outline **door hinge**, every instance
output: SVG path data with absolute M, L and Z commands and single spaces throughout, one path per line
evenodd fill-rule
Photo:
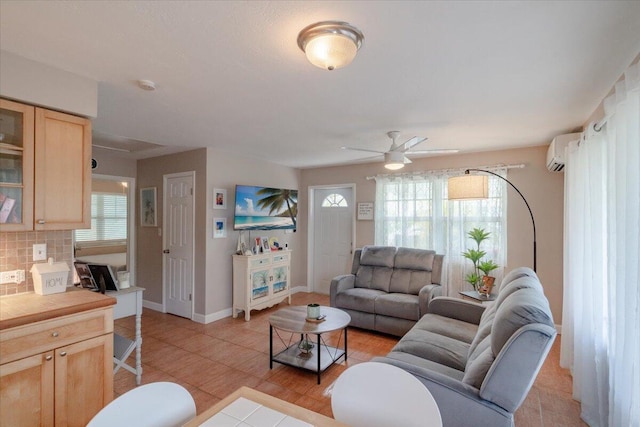
M 192 294 L 189 294 L 189 301 L 192 301 Z
M 190 195 L 193 195 L 193 188 L 190 188 Z

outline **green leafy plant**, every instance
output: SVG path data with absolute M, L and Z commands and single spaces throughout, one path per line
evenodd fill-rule
M 467 233 L 468 237 L 472 239 L 476 244 L 476 248 L 471 248 L 461 254 L 466 258 L 470 260 L 473 264 L 473 272 L 469 273 L 465 278 L 466 282 L 470 283 L 476 292 L 479 288 L 482 280 L 481 271 L 484 276 L 488 276 L 491 271 L 500 267 L 491 260 L 482 260 L 486 255 L 485 251 L 480 249 L 481 243 L 489 238 L 491 233 L 481 228 L 475 228 Z

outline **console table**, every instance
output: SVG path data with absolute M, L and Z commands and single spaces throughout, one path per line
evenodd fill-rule
M 121 367 L 136 375 L 136 384 L 140 386 L 142 373 L 141 356 L 141 346 L 142 342 L 141 331 L 142 301 L 144 288 L 134 286 L 117 291 L 107 292 L 106 295 L 116 298 L 117 302 L 114 308 L 114 320 L 132 315 L 136 315 L 135 324 L 135 339 L 133 340 L 114 333 L 114 362 L 115 366 L 113 372 L 114 375 Z M 136 350 L 136 364 L 135 368 L 128 365 L 125 362 L 134 349 Z
M 487 296 L 479 294 L 477 291 L 460 291 L 459 293 L 463 298 L 464 299 L 469 299 L 475 302 L 480 302 L 480 303 L 493 301 L 496 299 L 496 295 L 490 294 Z

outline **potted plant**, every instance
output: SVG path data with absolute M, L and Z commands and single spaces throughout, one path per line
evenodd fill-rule
M 476 248 L 469 249 L 461 254 L 473 263 L 473 271 L 466 276 L 465 281 L 471 284 L 474 290 L 487 296 L 490 292 L 496 277 L 488 276 L 490 272 L 499 267 L 491 260 L 482 260 L 486 256 L 486 252 L 480 249 L 481 243 L 489 238 L 490 233 L 481 228 L 475 228 L 467 233 L 470 238 L 476 242 Z M 480 272 L 484 273 L 482 277 Z

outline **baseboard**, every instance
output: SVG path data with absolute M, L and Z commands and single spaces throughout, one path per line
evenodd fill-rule
M 162 304 L 157 303 L 146 300 L 143 300 L 143 307 L 146 308 L 156 311 L 160 312 L 164 312 Z
M 195 313 L 192 320 L 198 323 L 206 324 L 225 318 L 232 316 L 232 308 L 228 308 L 217 312 L 206 315 Z
M 560 324 L 556 324 L 554 325 L 556 329 L 558 335 L 561 335 L 562 333 L 562 325 Z
M 303 292 L 308 293 L 309 291 L 307 286 L 302 285 L 300 286 L 292 287 L 291 289 L 291 293 L 294 294 L 301 292 Z

